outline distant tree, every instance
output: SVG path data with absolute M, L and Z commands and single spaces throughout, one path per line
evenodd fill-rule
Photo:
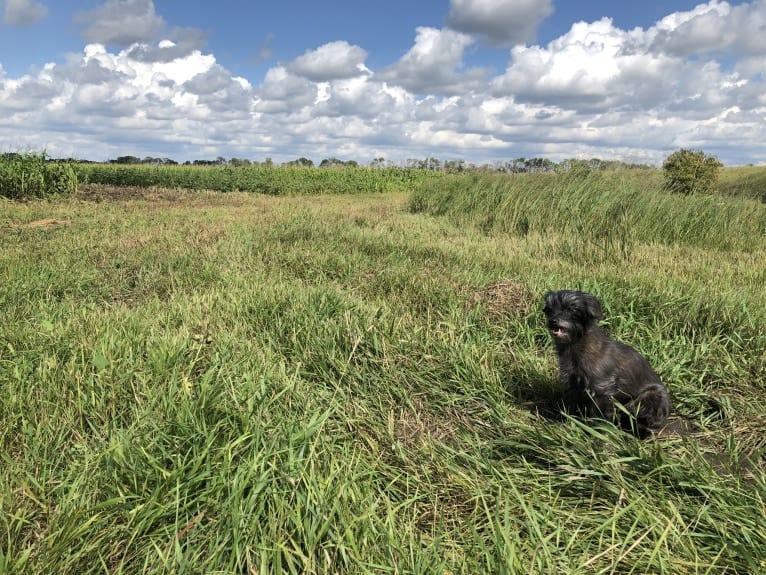
M 321 168 L 339 167 L 343 168 L 347 167 L 351 168 L 354 167 L 358 167 L 358 163 L 354 160 L 344 161 L 334 157 L 327 159 L 323 159 L 319 166 Z
M 313 161 L 309 159 L 304 157 L 299 158 L 285 163 L 284 165 L 287 166 L 310 167 L 313 167 Z
M 522 173 L 527 171 L 528 167 L 526 158 L 520 157 L 513 160 L 512 165 L 512 171 L 515 173 Z
M 593 160 L 587 160 L 572 158 L 561 161 L 556 167 L 556 172 L 564 173 L 572 177 L 577 177 L 586 176 L 595 170 Z
M 263 160 L 265 161 L 262 163 L 263 166 L 268 168 L 272 168 L 274 164 L 272 159 L 271 157 L 267 157 Z
M 444 170 L 448 172 L 463 172 L 465 169 L 465 161 L 461 159 L 457 160 L 446 160 L 443 165 Z
M 597 158 L 593 158 L 588 161 L 589 167 L 592 170 L 597 171 L 603 168 L 603 161 Z
M 326 168 L 338 166 L 343 166 L 344 162 L 338 159 L 333 157 L 334 158 L 326 158 L 321 161 L 319 165 L 320 168 Z
M 524 161 L 525 167 L 525 171 L 537 173 L 553 171 L 555 167 L 555 163 L 549 159 L 537 157 L 538 158 L 534 158 L 528 159 Z
M 710 194 L 718 190 L 720 171 L 723 165 L 715 156 L 705 154 L 702 150 L 680 149 L 667 157 L 663 163 L 664 182 L 665 188 L 669 191 L 686 195 L 694 193 Z
M 441 169 L 441 163 L 439 159 L 434 157 L 430 157 L 422 159 L 406 159 L 405 166 L 409 168 L 414 168 L 428 170 L 437 170 Z
M 109 163 L 122 164 L 141 164 L 141 159 L 137 157 L 128 155 L 129 156 L 121 156 L 113 160 L 109 160 Z
M 380 168 L 385 166 L 385 158 L 381 157 L 376 157 L 378 158 L 375 158 L 371 161 L 370 166 L 374 168 Z

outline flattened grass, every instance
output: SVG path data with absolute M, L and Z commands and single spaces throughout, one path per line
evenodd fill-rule
M 756 238 L 746 250 L 646 243 L 632 237 L 616 255 L 579 247 L 567 227 L 510 234 L 493 227 L 482 229 L 408 211 L 409 196 L 398 194 L 277 198 L 238 193 L 186 192 L 98 202 L 77 200 L 8 204 L 0 217 L 0 315 L 0 571 L 34 573 L 196 573 L 200 572 L 419 573 L 756 573 L 766 568 L 764 440 L 766 428 L 764 244 Z M 643 442 L 610 428 L 555 418 L 555 361 L 538 309 L 544 290 L 565 287 L 589 289 L 604 299 L 610 331 L 644 351 L 669 386 L 679 418 L 696 431 Z M 67 223 L 37 227 L 25 225 L 45 218 Z

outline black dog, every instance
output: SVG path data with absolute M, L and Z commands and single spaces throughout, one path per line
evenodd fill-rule
M 597 324 L 603 317 L 601 302 L 586 292 L 564 290 L 546 293 L 544 311 L 559 361 L 559 380 L 564 392 L 564 403 L 567 410 L 587 417 L 594 416 L 617 421 L 623 428 L 632 429 L 640 435 L 660 427 L 668 416 L 671 408 L 668 392 L 646 359 L 632 348 L 609 337 Z

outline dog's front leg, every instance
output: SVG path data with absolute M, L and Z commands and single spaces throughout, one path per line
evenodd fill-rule
M 561 383 L 563 390 L 563 403 L 566 410 L 569 414 L 587 415 L 591 401 L 585 389 L 585 383 L 579 373 L 572 373 L 568 376 L 562 378 Z

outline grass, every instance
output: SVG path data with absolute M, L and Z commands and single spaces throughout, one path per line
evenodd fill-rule
M 616 172 L 571 177 L 548 174 L 519 175 L 515 177 L 476 175 L 457 176 L 424 182 L 412 196 L 410 206 L 412 211 L 448 216 L 457 223 L 476 225 L 485 230 L 508 232 L 518 234 L 558 232 L 567 244 L 575 243 L 575 258 L 582 258 L 581 247 L 588 243 L 607 254 L 622 253 L 636 243 L 650 243 L 693 246 L 709 248 L 746 250 L 759 247 L 766 236 L 766 206 L 752 200 L 706 195 L 687 196 L 665 192 L 658 188 L 652 179 L 637 179 L 637 174 Z
M 58 195 L 68 195 L 76 192 L 78 183 L 77 173 L 74 164 L 67 162 L 51 162 L 45 152 L 24 152 L 22 153 L 6 153 L 0 154 L 0 198 L 18 199 L 37 198 Z
M 288 166 L 280 167 L 259 166 L 247 167 L 217 166 L 150 166 L 82 163 L 76 167 L 81 181 L 96 184 L 115 186 L 157 187 L 174 189 L 254 192 L 272 195 L 305 195 L 329 193 L 342 193 L 346 194 L 401 191 L 410 189 L 419 182 L 441 176 L 442 172 L 395 167 L 377 168 L 312 168 Z
M 720 186 L 720 191 L 722 195 L 748 198 L 764 202 L 766 202 L 766 166 L 741 166 L 739 167 L 726 168 L 721 171 Z
M 4 204 L 0 216 L 0 315 L 0 573 L 65 573 L 757 573 L 766 570 L 766 399 L 766 303 L 763 235 L 710 248 L 705 240 L 663 242 L 629 232 L 617 253 L 577 240 L 570 226 L 537 224 L 538 203 L 525 208 L 530 227 L 520 234 L 501 209 L 491 225 L 472 214 L 437 218 L 409 207 L 434 200 L 401 193 L 273 197 L 254 194 L 144 190 L 134 195 L 96 188 L 74 198 Z M 591 290 L 604 300 L 610 332 L 645 352 L 671 390 L 677 417 L 696 431 L 642 442 L 613 428 L 554 418 L 556 365 L 539 309 L 543 291 L 563 287 Z M 730 229 L 739 229 L 739 212 L 724 210 Z M 583 203 L 574 202 L 576 214 L 588 214 Z

